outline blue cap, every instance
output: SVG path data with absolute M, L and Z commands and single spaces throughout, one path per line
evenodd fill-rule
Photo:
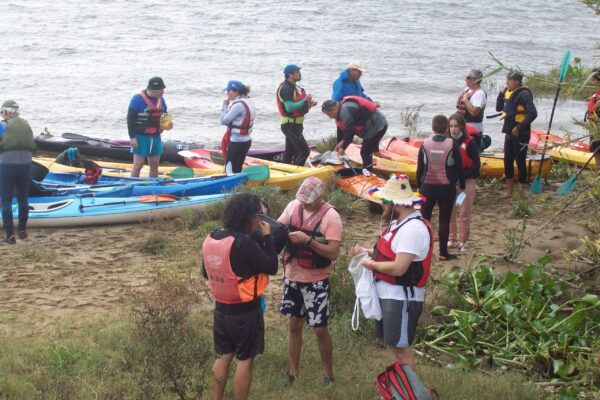
M 289 64 L 287 65 L 286 65 L 283 71 L 285 76 L 296 71 L 299 71 L 301 68 L 297 65 L 293 64 Z
M 232 80 L 227 83 L 227 87 L 223 90 L 231 90 L 240 91 L 245 89 L 246 87 L 242 82 L 234 80 Z

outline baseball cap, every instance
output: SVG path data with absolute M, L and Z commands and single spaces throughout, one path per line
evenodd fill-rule
M 302 68 L 295 64 L 290 64 L 286 65 L 283 71 L 284 74 L 287 75 L 301 69 Z
M 234 80 L 232 80 L 228 82 L 226 88 L 223 90 L 231 90 L 240 91 L 246 88 L 246 87 L 242 82 Z
M 166 87 L 162 78 L 160 77 L 154 77 L 149 80 L 148 84 L 147 89 L 154 90 L 161 90 L 166 88 Z
M 323 196 L 325 189 L 325 185 L 323 181 L 316 177 L 309 177 L 303 181 L 296 194 L 296 199 L 302 203 L 311 204 L 315 202 L 319 197 Z
M 356 60 L 352 61 L 348 64 L 347 69 L 356 69 L 364 73 L 365 71 L 366 73 L 366 68 L 364 64 L 360 61 L 359 60 Z

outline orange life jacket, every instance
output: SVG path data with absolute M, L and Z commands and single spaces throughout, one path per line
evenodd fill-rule
M 279 86 L 276 93 L 276 99 L 279 113 L 283 117 L 287 117 L 293 119 L 303 117 L 306 113 L 298 110 L 291 112 L 287 112 L 285 108 L 284 101 L 280 93 L 282 86 L 288 81 L 283 81 Z M 306 97 L 306 93 L 304 89 L 298 87 L 295 85 L 293 101 L 294 103 L 298 102 L 302 100 Z
M 159 134 L 163 131 L 160 127 L 160 120 L 163 114 L 162 98 L 158 98 L 156 105 L 152 103 L 150 99 L 143 90 L 140 94 L 142 98 L 147 106 L 150 113 L 149 116 L 146 116 L 147 120 L 146 122 L 147 126 L 143 134 L 150 135 L 155 135 Z
M 210 234 L 205 240 L 202 247 L 204 265 L 208 276 L 211 292 L 216 302 L 227 304 L 238 304 L 248 302 L 255 300 L 263 294 L 268 284 L 268 275 L 261 273 L 246 279 L 242 279 L 233 272 L 230 260 L 231 251 L 235 240 L 235 236 L 228 236 L 220 240 L 214 239 Z
M 586 118 L 590 120 L 595 122 L 599 122 L 600 112 L 600 89 L 592 94 L 588 100 L 587 107 Z

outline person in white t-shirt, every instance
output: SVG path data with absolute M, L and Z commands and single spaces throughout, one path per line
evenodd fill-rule
M 470 69 L 465 77 L 466 87 L 460 94 L 457 100 L 456 107 L 467 123 L 473 125 L 478 131 L 479 133 L 478 142 L 484 131 L 483 122 L 484 112 L 487 100 L 487 94 L 481 87 L 483 76 L 482 72 L 477 69 Z
M 428 279 L 433 249 L 433 236 L 428 222 L 413 206 L 424 203 L 422 198 L 413 194 L 407 175 L 392 175 L 383 188 L 373 192 L 371 196 L 382 201 L 384 212 L 381 219 L 390 220 L 389 226 L 383 230 L 373 250 L 357 245 L 351 250 L 354 255 L 367 251 L 370 256 L 363 261 L 363 266 L 373 271 L 376 281 L 376 287 L 382 310 L 382 320 L 377 322 L 375 335 L 383 339 L 385 344 L 391 347 L 394 359 L 415 369 L 415 359 L 411 346 L 415 338 L 418 320 L 422 312 L 425 293 L 425 285 Z

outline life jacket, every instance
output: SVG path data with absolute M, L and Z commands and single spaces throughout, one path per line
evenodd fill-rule
M 143 112 L 137 114 L 136 119 L 136 125 L 143 130 L 142 134 L 149 135 L 159 135 L 163 130 L 160 126 L 161 118 L 163 114 L 163 104 L 162 97 L 157 100 L 155 105 L 143 90 L 140 94 L 147 107 Z
M 469 135 L 470 134 L 465 134 L 465 138 L 459 146 L 459 150 L 460 150 L 463 169 L 468 169 L 472 167 L 474 162 L 473 161 L 469 156 L 467 150 L 469 143 L 473 140 L 474 140 L 473 136 Z
M 424 287 L 429 277 L 434 244 L 433 235 L 430 223 L 421 216 L 416 216 L 408 219 L 393 229 L 392 231 L 389 225 L 381 234 L 374 248 L 374 261 L 395 261 L 396 255 L 391 246 L 395 236 L 402 227 L 411 220 L 417 219 L 424 223 L 427 228 L 430 239 L 430 243 L 428 253 L 425 259 L 421 261 L 413 261 L 410 265 L 406 273 L 401 276 L 392 276 L 380 272 L 374 271 L 374 277 L 378 280 L 384 281 L 391 284 L 408 287 Z M 391 232 L 389 239 L 384 238 Z
M 453 148 L 453 139 L 447 138 L 441 142 L 435 141 L 431 138 L 427 138 L 422 144 L 425 154 L 425 162 L 427 166 L 427 171 L 423 183 L 438 185 L 450 185 L 446 172 L 446 167 Z
M 299 124 L 303 122 L 303 116 L 307 113 L 300 110 L 302 109 L 291 112 L 287 112 L 285 108 L 284 101 L 280 93 L 281 89 L 284 84 L 289 83 L 288 81 L 283 81 L 279 86 L 276 93 L 276 99 L 278 108 L 281 118 L 281 123 L 299 123 Z M 294 93 L 293 102 L 295 103 L 305 99 L 306 95 L 305 90 L 301 88 L 294 84 Z
M 102 172 L 102 168 L 94 162 L 89 160 L 82 160 L 85 170 L 84 183 L 87 184 L 92 184 L 90 185 L 96 184 Z
M 502 114 L 502 118 L 513 117 L 515 122 L 520 123 L 524 121 L 526 117 L 526 111 L 524 106 L 520 104 L 515 106 L 513 103 L 515 98 L 517 94 L 524 90 L 526 90 L 531 93 L 530 89 L 524 86 L 522 86 L 511 92 L 506 90 L 504 98 L 505 98 L 504 107 Z
M 305 221 L 303 219 L 303 209 L 300 203 L 292 210 L 288 227 L 289 232 L 302 231 L 314 240 L 321 241 L 325 239 L 319 229 L 324 216 L 329 210 L 335 208 L 330 204 L 326 202 Z M 331 264 L 332 260 L 322 256 L 313 250 L 309 246 L 292 244 L 288 240 L 286 244 L 283 260 L 284 265 L 288 264 L 292 258 L 296 258 L 298 265 L 303 268 L 312 269 L 319 269 L 328 267 Z
M 587 105 L 587 109 L 586 114 L 584 119 L 588 119 L 595 122 L 599 122 L 600 112 L 600 89 L 592 94 L 588 100 Z
M 248 103 L 247 99 L 242 98 L 237 100 L 232 103 L 232 106 L 237 103 L 240 103 L 245 108 L 246 114 L 240 125 L 236 125 L 230 124 L 228 127 L 229 132 L 234 129 L 238 129 L 240 135 L 249 135 L 252 131 L 254 121 L 255 109 L 253 104 Z
M 375 103 L 368 99 L 358 96 L 347 96 L 342 99 L 341 103 L 342 105 L 347 102 L 350 101 L 357 103 L 360 107 L 358 114 L 354 119 L 355 121 L 353 128 L 354 129 L 354 133 L 360 137 L 362 137 L 362 133 L 365 124 L 372 116 L 377 110 Z M 340 130 L 345 131 L 346 127 L 342 120 L 336 119 L 336 125 Z
M 459 113 L 463 116 L 466 122 L 474 122 L 479 123 L 483 122 L 485 106 L 481 108 L 481 110 L 474 116 L 467 111 L 466 106 L 464 102 L 461 97 L 458 105 L 458 109 Z M 476 93 L 481 90 L 484 94 L 487 100 L 487 93 L 481 89 L 478 89 L 469 94 L 469 99 Z
M 215 301 L 226 304 L 237 304 L 249 302 L 255 300 L 263 294 L 268 284 L 268 275 L 261 273 L 245 279 L 239 277 L 233 272 L 231 264 L 230 257 L 236 237 L 232 235 L 219 240 L 213 238 L 211 233 L 205 240 L 202 247 L 204 265 L 209 279 L 210 289 Z

